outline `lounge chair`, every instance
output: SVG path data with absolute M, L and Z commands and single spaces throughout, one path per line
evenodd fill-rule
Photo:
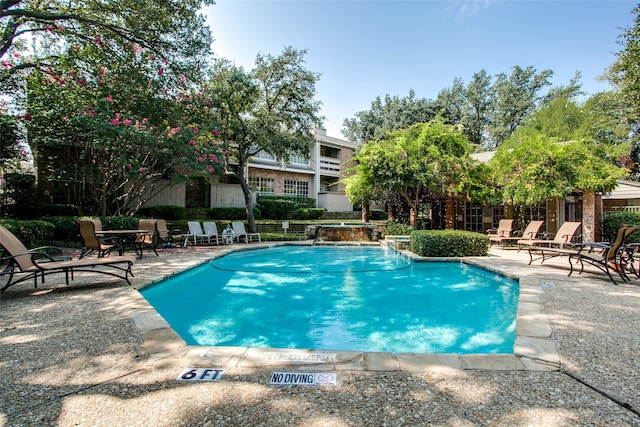
M 189 232 L 185 236 L 184 246 L 186 247 L 189 243 L 189 240 L 192 236 L 193 238 L 194 245 L 197 245 L 199 239 L 203 244 L 205 237 L 210 245 L 211 242 L 210 239 L 211 236 L 204 231 L 199 221 L 188 221 L 187 226 L 188 224 Z
M 541 227 L 544 221 L 535 220 L 530 222 L 522 233 L 518 236 L 508 236 L 500 238 L 499 242 L 504 246 L 507 244 L 512 244 L 522 240 L 534 240 L 538 234 Z M 518 235 L 519 231 L 513 233 Z
M 576 237 L 576 232 L 581 226 L 581 222 L 565 222 L 555 235 L 553 239 L 522 239 L 517 241 L 520 248 L 526 246 L 530 257 L 529 265 L 535 260 L 540 259 L 542 264 L 546 259 L 561 256 L 567 256 L 576 252 L 575 246 L 577 245 L 574 241 Z M 539 255 L 535 258 L 533 257 Z
M 618 285 L 612 274 L 612 270 L 618 273 L 618 274 L 623 281 L 629 281 L 625 271 L 628 267 L 627 262 L 633 262 L 632 257 L 630 260 L 625 257 L 624 243 L 627 237 L 638 229 L 636 226 L 624 225 L 617 230 L 616 239 L 612 244 L 602 243 L 585 243 L 581 245 L 580 250 L 570 255 L 569 256 L 570 269 L 569 276 L 574 272 L 574 260 L 580 263 L 581 267 L 579 274 L 583 272 L 585 262 L 591 264 L 607 274 L 609 278 L 614 284 Z M 592 252 L 601 249 L 600 253 Z
M 65 273 L 66 283 L 69 286 L 69 272 L 73 281 L 73 272 L 91 272 L 104 274 L 124 279 L 130 286 L 129 274 L 133 277 L 132 266 L 135 261 L 135 257 L 131 256 L 105 257 L 59 260 L 40 250 L 28 250 L 16 236 L 4 227 L 0 226 L 0 243 L 9 255 L 1 259 L 7 264 L 0 275 L 9 275 L 9 279 L 0 292 L 4 292 L 9 287 L 27 280 L 34 279 L 34 286 L 37 287 L 38 276 L 42 278 L 43 283 L 46 275 L 57 273 Z M 113 269 L 117 271 L 102 270 L 98 267 Z M 23 276 L 13 280 L 15 275 Z
M 205 234 L 209 236 L 209 243 L 211 240 L 211 238 L 215 237 L 216 243 L 216 245 L 219 245 L 219 234 L 218 232 L 216 223 L 212 221 L 206 221 L 208 222 L 203 222 L 203 230 Z
M 260 233 L 248 233 L 245 228 L 244 223 L 239 221 L 234 221 L 236 222 L 232 222 L 232 227 L 236 234 L 236 238 L 239 243 L 240 238 L 244 238 L 246 243 L 252 242 L 254 238 L 257 238 L 258 242 L 261 242 L 261 238 Z
M 117 249 L 121 256 L 123 249 L 121 239 L 115 236 L 107 237 L 98 236 L 96 233 L 102 231 L 102 225 L 100 219 L 80 219 L 79 222 L 80 230 L 80 234 L 83 241 L 83 247 L 81 251 L 80 258 L 83 258 L 95 250 L 98 251 L 98 257 L 102 257 L 109 254 L 113 249 Z
M 513 219 L 501 219 L 497 230 L 490 230 L 489 235 L 490 246 L 494 243 L 501 243 L 503 239 L 511 237 L 511 233 L 513 224 Z

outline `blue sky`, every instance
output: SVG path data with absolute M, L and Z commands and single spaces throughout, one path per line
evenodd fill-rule
M 217 0 L 216 5 L 203 9 L 215 41 L 212 47 L 217 57 L 227 58 L 248 70 L 252 69 L 257 53 L 277 55 L 287 46 L 307 50 L 306 65 L 308 69 L 321 74 L 317 87 L 317 99 L 322 102 L 322 110 L 328 135 L 340 138 L 343 119 L 353 117 L 356 112 L 369 109 L 376 96 L 393 95 L 406 96 L 412 88 L 418 97 L 435 99 L 439 91 L 452 85 L 454 78 L 459 77 L 467 84 L 474 73 L 484 69 L 492 76 L 501 73 L 510 74 L 513 66 L 533 66 L 538 70 L 549 69 L 554 70 L 553 85 L 567 84 L 576 71 L 581 71 L 583 89 L 590 94 L 609 89 L 608 84 L 596 80 L 615 60 L 615 53 L 621 50 L 619 39 L 622 29 L 633 25 L 632 9 L 639 3 L 626 0 L 423 0 Z

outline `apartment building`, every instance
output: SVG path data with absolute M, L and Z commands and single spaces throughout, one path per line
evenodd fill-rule
M 315 129 L 315 141 L 308 159 L 301 156 L 294 156 L 286 164 L 269 153 L 262 152 L 253 157 L 247 168 L 248 182 L 254 193 L 253 202 L 255 203 L 260 194 L 271 195 L 302 196 L 314 198 L 318 207 L 334 212 L 351 211 L 353 207 L 344 193 L 343 185 L 338 182 L 358 146 L 346 140 L 328 136 L 324 129 Z M 206 184 L 208 188 L 204 189 L 206 197 L 202 201 L 203 207 L 244 207 L 244 196 L 238 182 L 234 178 L 222 176 L 211 176 Z M 161 205 L 166 204 L 187 206 L 194 195 L 182 184 L 170 186 L 166 191 L 150 200 L 146 205 Z

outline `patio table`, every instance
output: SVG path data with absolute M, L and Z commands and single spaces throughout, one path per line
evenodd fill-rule
M 125 248 L 129 243 L 133 248 L 136 254 L 139 258 L 143 258 L 143 245 L 137 243 L 137 238 L 140 236 L 148 235 L 150 231 L 142 229 L 125 229 L 121 230 L 103 230 L 95 233 L 99 236 L 114 236 L 119 237 L 119 250 L 121 255 L 124 254 Z

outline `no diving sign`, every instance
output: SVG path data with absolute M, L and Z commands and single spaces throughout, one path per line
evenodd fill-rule
M 286 372 L 273 372 L 270 380 L 270 384 L 275 385 L 337 385 L 337 374 L 335 373 L 320 372 L 310 373 Z

